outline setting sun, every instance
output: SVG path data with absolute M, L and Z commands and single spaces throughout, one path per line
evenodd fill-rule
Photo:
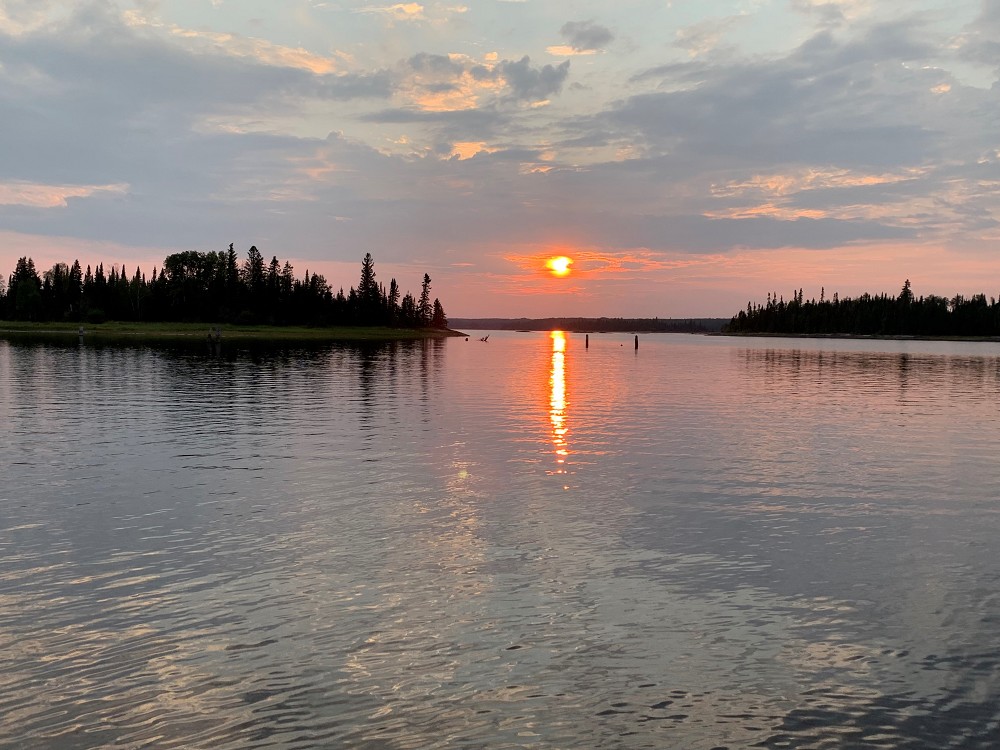
M 572 259 L 565 256 L 551 257 L 546 263 L 546 267 L 556 276 L 567 276 L 570 272 L 570 266 L 573 262 Z

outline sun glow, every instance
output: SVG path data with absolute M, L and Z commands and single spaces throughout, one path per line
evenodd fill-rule
M 570 267 L 574 261 L 570 258 L 565 256 L 550 257 L 546 262 L 546 267 L 551 271 L 553 275 L 560 277 L 567 276 L 570 272 Z

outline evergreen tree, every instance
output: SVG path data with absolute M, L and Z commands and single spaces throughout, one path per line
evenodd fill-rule
M 907 305 L 913 302 L 914 296 L 911 289 L 911 284 L 908 278 L 906 279 L 903 286 L 898 299 L 902 303 Z
M 296 280 L 289 261 L 282 266 L 275 255 L 266 267 L 258 250 L 253 246 L 242 269 L 236 263 L 231 244 L 228 252 L 187 251 L 166 256 L 160 270 L 154 267 L 148 281 L 138 266 L 130 276 L 125 266 L 87 266 L 84 273 L 78 260 L 70 266 L 58 262 L 40 278 L 31 258 L 21 258 L 7 283 L 0 285 L 0 316 L 34 320 L 85 320 L 97 323 L 109 318 L 120 320 L 182 320 L 212 322 L 239 318 L 250 320 L 264 319 L 275 323 L 373 325 L 395 324 L 407 326 L 448 325 L 440 300 L 430 301 L 430 277 L 425 273 L 419 303 L 409 292 L 400 300 L 401 288 L 394 278 L 387 289 L 375 279 L 374 262 L 369 252 L 364 258 L 360 288 L 364 294 L 352 288 L 346 297 L 342 287 L 335 297 L 325 277 L 306 271 L 303 281 Z M 238 309 L 229 305 L 232 299 L 238 299 Z
M 49 320 L 63 320 L 67 315 L 70 268 L 64 263 L 57 263 L 43 275 L 42 294 L 42 317 Z
M 400 290 L 395 278 L 391 278 L 390 284 L 386 302 L 387 310 L 387 319 L 390 324 L 394 324 L 397 320 L 399 316 L 398 306 L 400 297 Z
M 258 304 L 261 299 L 265 281 L 265 269 L 263 257 L 259 250 L 255 246 L 251 246 L 248 252 L 248 256 L 244 268 L 243 277 L 249 292 L 252 306 Z
M 38 320 L 42 312 L 42 283 L 31 257 L 21 257 L 17 262 L 15 270 L 10 282 L 8 294 L 13 300 L 13 318 L 20 320 Z
M 282 269 L 279 284 L 279 295 L 282 299 L 287 300 L 291 299 L 294 282 L 294 275 L 293 266 L 286 260 Z
M 274 323 L 277 317 L 278 312 L 281 271 L 280 264 L 276 256 L 273 255 L 268 267 L 266 277 L 266 309 L 269 323 Z
M 67 293 L 67 298 L 70 318 L 76 320 L 80 319 L 83 288 L 83 274 L 79 260 L 74 260 L 69 273 L 69 279 Z
M 234 249 L 234 244 L 230 243 L 225 254 L 224 274 L 225 280 L 225 293 L 224 298 L 227 317 L 234 318 L 241 305 L 242 281 L 240 275 L 238 256 Z
M 400 316 L 403 325 L 412 326 L 417 326 L 420 324 L 417 312 L 417 307 L 416 300 L 408 291 L 404 296 L 401 303 Z
M 226 252 L 226 276 L 227 288 L 231 291 L 235 291 L 238 287 L 240 279 L 239 274 L 238 256 L 234 249 L 234 243 L 230 243 Z
M 375 281 L 374 261 L 370 253 L 366 253 L 365 257 L 363 258 L 361 276 L 357 290 L 359 298 L 366 301 L 370 301 L 375 299 L 377 295 L 377 287 Z
M 432 327 L 442 329 L 447 328 L 448 322 L 443 307 L 438 299 L 436 297 L 433 304 Z
M 417 312 L 418 316 L 418 324 L 422 326 L 426 326 L 430 324 L 432 317 L 432 308 L 430 300 L 431 278 L 425 273 L 423 278 L 421 295 L 419 300 Z
M 915 298 L 908 279 L 897 296 L 864 294 L 855 299 L 841 298 L 836 291 L 828 302 L 822 290 L 819 304 L 815 300 L 805 301 L 801 292 L 796 293 L 793 304 L 786 305 L 769 294 L 766 307 L 750 305 L 731 320 L 724 330 L 735 333 L 755 333 L 762 332 L 885 335 L 926 335 L 991 336 L 1000 335 L 1000 304 L 980 293 L 968 299 L 959 294 L 949 300 L 933 295 Z
M 361 276 L 357 290 L 357 307 L 355 312 L 358 322 L 369 325 L 383 323 L 383 308 L 381 291 L 376 281 L 373 257 L 367 252 L 362 262 Z

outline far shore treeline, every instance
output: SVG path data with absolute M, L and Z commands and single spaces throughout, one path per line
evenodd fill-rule
M 375 326 L 447 328 L 448 322 L 441 301 L 430 298 L 431 278 L 424 273 L 419 296 L 403 292 L 393 277 L 387 288 L 376 279 L 373 257 L 368 252 L 362 262 L 358 286 L 334 293 L 327 279 L 315 272 L 296 279 L 290 262 L 281 263 L 276 256 L 268 263 L 254 245 L 241 263 L 231 243 L 227 251 L 209 252 L 189 251 L 168 255 L 160 269 L 154 268 L 148 277 L 138 267 L 130 275 L 124 266 L 105 271 L 103 264 L 83 269 L 78 261 L 57 264 L 40 274 L 29 256 L 20 258 L 5 286 L 0 276 L 0 319 L 30 321 L 103 322 L 107 320 L 325 326 Z
M 657 318 L 612 318 L 556 317 L 552 318 L 452 318 L 450 324 L 462 330 L 512 330 L 539 331 L 558 330 L 583 333 L 588 332 L 659 332 L 682 333 L 718 333 L 729 318 L 689 318 L 685 319 Z
M 820 300 L 804 299 L 802 290 L 795 291 L 789 301 L 770 292 L 765 305 L 748 303 L 747 309 L 735 315 L 723 329 L 723 334 L 773 334 L 907 336 L 963 336 L 986 337 L 1000 336 L 1000 302 L 979 293 L 968 298 L 958 295 L 949 299 L 934 295 L 916 297 L 907 279 L 898 296 L 864 294 L 856 298 L 840 298 L 835 292 L 830 300 L 821 289 Z

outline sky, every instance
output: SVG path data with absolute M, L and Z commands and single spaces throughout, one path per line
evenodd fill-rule
M 0 274 L 10 274 L 19 256 L 32 256 L 41 271 L 58 262 L 137 266 L 148 273 L 171 252 L 258 248 L 303 272 L 322 272 L 334 288 L 357 286 L 364 253 L 372 253 L 378 281 L 418 292 L 425 271 L 450 317 L 636 316 L 652 317 L 728 316 L 774 291 L 788 299 L 799 287 L 809 297 L 898 291 L 908 277 L 916 295 L 1000 294 L 1000 0 L 574 0 L 456 0 L 391 3 L 337 0 L 0 0 Z M 568 274 L 557 275 L 545 264 L 556 255 L 572 259 Z

